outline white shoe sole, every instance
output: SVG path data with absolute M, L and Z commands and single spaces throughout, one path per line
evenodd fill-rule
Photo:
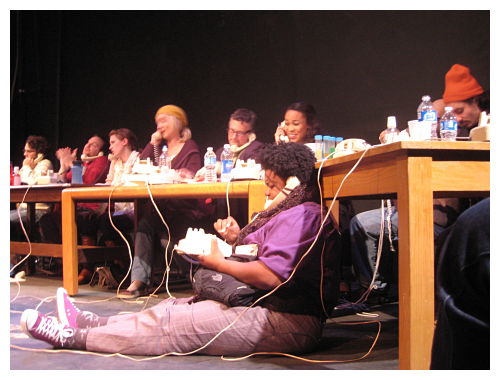
M 58 318 L 61 323 L 66 326 L 70 326 L 65 309 L 65 304 L 64 299 L 67 294 L 67 291 L 63 288 L 61 287 L 57 289 L 56 298 L 57 302 L 57 306 Z
M 27 324 L 29 319 L 33 318 L 37 318 L 39 314 L 39 312 L 33 309 L 26 309 L 22 314 L 20 321 L 20 326 L 22 331 L 27 335 L 32 338 L 33 338 L 33 336 L 29 331 Z

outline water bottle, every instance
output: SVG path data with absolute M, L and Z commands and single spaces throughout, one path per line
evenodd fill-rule
M 457 127 L 458 127 L 456 118 L 452 111 L 453 111 L 453 107 L 448 106 L 444 108 L 445 112 L 441 118 L 440 123 L 440 135 L 442 141 L 455 141 L 457 136 Z
M 21 177 L 19 173 L 19 168 L 18 166 L 14 166 L 13 171 L 13 185 L 16 186 L 20 186 L 21 184 Z
M 159 167 L 161 172 L 164 172 L 170 170 L 171 166 L 171 160 L 167 153 L 168 149 L 166 145 L 164 145 L 162 149 L 162 152 L 160 156 L 158 161 Z
M 329 150 L 329 154 L 331 154 L 335 152 L 336 141 L 336 137 L 335 136 L 331 136 L 329 140 L 330 140 Z
M 431 122 L 431 139 L 437 139 L 438 137 L 437 131 L 438 127 L 438 121 L 437 112 L 434 108 L 429 95 L 424 95 L 420 104 L 417 109 L 417 113 L 418 121 L 427 121 Z
M 72 174 L 72 178 L 71 183 L 74 184 L 81 184 L 83 183 L 82 172 L 83 168 L 82 167 L 82 161 L 76 160 L 75 160 L 71 169 Z
M 221 154 L 221 161 L 222 165 L 221 170 L 221 182 L 230 182 L 231 178 L 231 173 L 233 166 L 233 155 L 230 149 L 230 145 L 228 144 L 224 144 L 224 146 L 223 150 Z
M 322 160 L 323 156 L 322 154 L 323 150 L 323 136 L 321 135 L 316 135 L 314 136 L 315 142 L 315 156 L 317 161 L 318 161 Z
M 208 147 L 204 157 L 205 177 L 205 182 L 207 182 L 212 183 L 217 182 L 216 163 L 216 155 L 214 151 L 213 152 L 213 147 Z
M 384 141 L 380 141 L 383 143 L 387 143 L 386 144 L 394 142 L 399 141 L 399 131 L 397 128 L 396 116 L 388 116 L 387 121 L 387 125 L 386 132 L 384 137 Z

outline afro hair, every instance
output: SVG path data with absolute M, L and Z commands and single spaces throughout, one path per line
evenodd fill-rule
M 264 147 L 260 154 L 260 162 L 264 170 L 270 170 L 286 181 L 291 175 L 297 177 L 301 183 L 308 183 L 315 168 L 314 166 L 316 161 L 314 154 L 310 148 L 300 143 L 280 143 L 278 144 L 269 144 Z

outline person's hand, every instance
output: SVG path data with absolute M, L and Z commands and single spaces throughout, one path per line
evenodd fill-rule
M 34 163 L 34 159 L 29 157 L 26 157 L 23 161 L 22 167 L 23 166 L 29 166 L 31 169 L 35 169 L 33 168 L 37 165 Z
M 195 175 L 194 178 L 195 181 L 204 181 L 205 177 L 205 173 L 206 173 L 205 167 L 203 167 L 199 169 Z
M 162 136 L 160 132 L 159 131 L 155 131 L 151 136 L 151 140 L 150 141 L 151 145 L 160 145 L 162 138 Z
M 386 142 L 387 136 L 386 138 L 387 132 L 387 130 L 383 130 L 380 134 L 379 137 L 379 141 L 383 144 L 387 143 Z
M 221 251 L 218 249 L 217 239 L 214 235 L 211 240 L 211 249 L 209 255 L 202 255 L 196 256 L 201 265 L 214 270 L 218 270 L 219 264 L 225 259 Z
M 283 137 L 287 137 L 284 127 L 284 122 L 281 122 L 277 127 L 274 137 L 275 137 L 275 142 L 278 143 L 283 140 L 280 138 Z
M 235 242 L 240 231 L 240 228 L 236 221 L 233 217 L 229 216 L 228 218 L 224 219 L 218 219 L 214 224 L 214 228 L 219 235 L 227 242 L 231 244 Z
M 72 150 L 68 147 L 64 147 L 66 148 L 61 148 L 56 151 L 56 157 L 59 159 L 60 163 L 61 171 L 65 171 L 69 170 L 72 166 L 72 161 L 76 160 L 76 156 L 78 148 L 76 148 Z
M 184 179 L 191 179 L 194 177 L 193 173 L 189 170 L 185 168 L 180 168 L 182 169 L 177 170 L 177 175 L 178 173 L 179 178 Z

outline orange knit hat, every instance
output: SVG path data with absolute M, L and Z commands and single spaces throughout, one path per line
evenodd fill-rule
M 457 101 L 463 101 L 480 94 L 484 92 L 483 88 L 479 84 L 474 77 L 470 74 L 470 70 L 468 67 L 458 64 L 454 64 L 446 74 L 445 79 L 445 90 L 443 95 L 443 99 L 445 103 Z
M 177 106 L 173 105 L 166 105 L 160 108 L 159 108 L 157 112 L 156 113 L 155 118 L 160 114 L 166 114 L 172 116 L 174 116 L 181 121 L 183 128 L 187 127 L 188 125 L 188 121 L 187 116 L 184 110 L 181 108 Z

